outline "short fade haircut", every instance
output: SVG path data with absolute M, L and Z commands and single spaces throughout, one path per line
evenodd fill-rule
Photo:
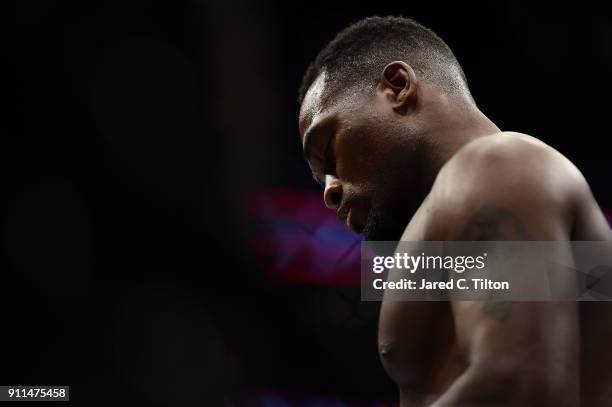
M 351 25 L 337 34 L 335 38 L 322 49 L 306 71 L 298 92 L 298 103 L 301 105 L 309 88 L 323 71 L 326 75 L 326 97 L 341 89 L 346 89 L 359 84 L 372 88 L 378 84 L 383 68 L 389 63 L 397 60 L 404 61 L 414 69 L 420 77 L 442 89 L 445 93 L 465 95 L 472 101 L 465 75 L 455 56 L 446 43 L 432 31 L 414 20 L 408 18 L 391 16 L 385 17 L 367 17 Z

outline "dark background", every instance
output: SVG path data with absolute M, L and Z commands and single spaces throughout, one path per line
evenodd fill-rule
M 1 21 L 3 117 L 0 126 L 1 191 L 0 218 L 2 357 L 0 364 L 0 385 L 70 385 L 72 405 L 123 405 L 289 405 L 256 394 L 289 394 L 304 405 L 315 405 L 309 398 L 312 394 L 343 399 L 347 405 L 396 399 L 395 389 L 379 365 L 376 353 L 376 304 L 360 304 L 358 288 L 288 282 L 270 277 L 249 245 L 268 230 L 249 208 L 255 198 L 273 191 L 317 191 L 301 158 L 297 129 L 296 90 L 303 72 L 320 47 L 345 25 L 368 15 L 400 14 L 420 20 L 448 42 L 462 64 L 477 104 L 500 128 L 532 134 L 561 151 L 584 172 L 602 208 L 612 208 L 610 173 L 609 95 L 612 90 L 612 15 L 607 8 L 580 3 L 551 8 L 528 2 L 377 2 L 367 6 L 357 2 L 165 1 L 91 1 L 76 3 L 38 0 L 2 3 Z

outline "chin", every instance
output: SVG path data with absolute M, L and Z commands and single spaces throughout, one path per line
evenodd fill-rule
M 368 218 L 366 225 L 363 231 L 364 240 L 369 241 L 399 241 L 401 238 L 408 223 L 393 217 L 388 217 L 375 214 L 371 214 Z

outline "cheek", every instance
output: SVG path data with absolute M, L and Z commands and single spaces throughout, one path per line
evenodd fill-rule
M 339 178 L 346 182 L 358 184 L 375 184 L 388 177 L 396 178 L 395 173 L 402 171 L 398 166 L 398 161 L 402 162 L 400 149 L 394 148 L 393 143 L 388 140 L 388 136 L 376 131 L 354 131 L 349 134 L 338 135 L 334 149 L 336 160 L 336 172 Z
M 410 151 L 406 151 L 406 145 L 400 142 L 400 138 L 394 138 L 390 127 L 389 132 L 385 134 L 379 131 L 345 133 L 337 138 L 334 150 L 336 155 L 336 174 L 345 183 L 347 188 L 346 193 L 356 198 L 368 200 L 373 207 L 380 211 L 394 212 L 394 207 L 398 206 L 405 209 L 412 200 L 417 186 L 415 161 Z

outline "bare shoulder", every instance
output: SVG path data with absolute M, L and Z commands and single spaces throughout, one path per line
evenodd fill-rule
M 565 157 L 555 149 L 534 137 L 525 134 L 513 132 L 503 132 L 479 138 L 467 144 L 456 153 L 442 169 L 439 177 L 444 180 L 459 172 L 474 171 L 473 175 L 480 174 L 480 178 L 504 174 L 506 179 L 513 176 L 516 182 L 516 176 L 523 176 L 525 181 L 532 179 L 542 181 L 553 181 L 557 178 L 563 178 L 567 181 L 576 182 L 580 184 L 585 182 L 579 170 Z
M 503 226 L 512 230 L 512 238 L 528 240 L 535 239 L 567 239 L 577 201 L 590 189 L 580 171 L 566 158 L 556 150 L 535 138 L 525 134 L 505 132 L 479 138 L 467 144 L 455 154 L 441 170 L 428 197 L 429 213 L 436 215 L 429 218 L 434 237 L 455 238 L 475 238 L 465 235 L 472 221 L 491 224 L 505 222 Z

